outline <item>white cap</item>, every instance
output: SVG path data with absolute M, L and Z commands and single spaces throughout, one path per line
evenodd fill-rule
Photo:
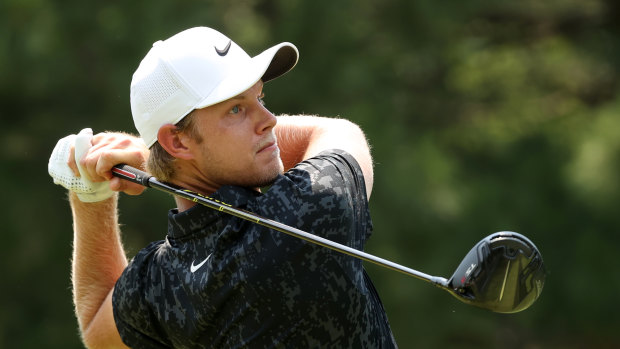
M 296 65 L 298 58 L 297 48 L 291 43 L 281 43 L 252 58 L 240 47 L 226 36 L 213 29 L 205 27 L 196 27 L 181 32 L 164 41 L 155 42 L 135 72 L 131 83 L 130 94 L 131 108 L 135 126 L 148 147 L 157 141 L 157 134 L 160 127 L 167 123 L 175 124 L 193 110 L 207 107 L 237 96 L 251 87 L 261 79 L 266 82 L 288 72 Z

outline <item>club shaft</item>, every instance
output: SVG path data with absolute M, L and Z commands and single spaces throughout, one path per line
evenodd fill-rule
M 144 172 L 127 165 L 119 165 L 114 167 L 112 171 L 115 176 L 183 198 L 208 207 L 283 233 L 302 239 L 306 241 L 359 259 L 383 267 L 429 282 L 441 288 L 447 289 L 447 280 L 442 277 L 432 276 L 373 255 L 295 228 L 273 220 L 259 216 L 251 212 L 239 209 L 220 201 L 186 189 L 176 187 L 159 181 L 154 177 Z

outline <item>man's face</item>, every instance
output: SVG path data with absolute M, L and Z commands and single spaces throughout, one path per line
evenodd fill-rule
M 224 185 L 236 185 L 248 187 L 259 187 L 271 183 L 280 172 L 284 171 L 273 129 L 278 120 L 264 106 L 262 102 L 262 91 L 263 83 L 260 81 L 252 87 L 241 94 L 226 101 L 194 112 L 196 130 L 203 140 L 201 143 L 196 143 L 196 169 L 200 178 L 217 187 Z

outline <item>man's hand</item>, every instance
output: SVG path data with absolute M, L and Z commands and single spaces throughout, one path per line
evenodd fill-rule
M 116 191 L 122 191 L 131 195 L 138 195 L 144 191 L 144 187 L 137 184 L 122 180 L 112 176 L 111 168 L 122 162 L 143 170 L 149 152 L 144 143 L 141 139 L 127 134 L 119 133 L 101 133 L 93 136 L 91 129 L 84 129 L 77 135 L 71 135 L 59 140 L 49 160 L 48 168 L 50 175 L 54 178 L 54 182 L 76 193 L 82 202 L 95 202 L 103 200 L 111 196 Z

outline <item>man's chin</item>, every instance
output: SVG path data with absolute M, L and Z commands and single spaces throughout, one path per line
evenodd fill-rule
M 280 170 L 272 172 L 272 173 L 257 181 L 258 183 L 254 186 L 257 187 L 263 187 L 272 185 L 278 177 L 280 175 L 283 173 L 283 169 L 280 169 Z
M 278 178 L 279 175 L 283 174 L 283 166 L 280 160 L 279 166 L 273 168 L 269 171 L 267 171 L 255 177 L 248 180 L 246 184 L 242 186 L 257 188 L 264 187 L 272 185 L 274 181 Z

